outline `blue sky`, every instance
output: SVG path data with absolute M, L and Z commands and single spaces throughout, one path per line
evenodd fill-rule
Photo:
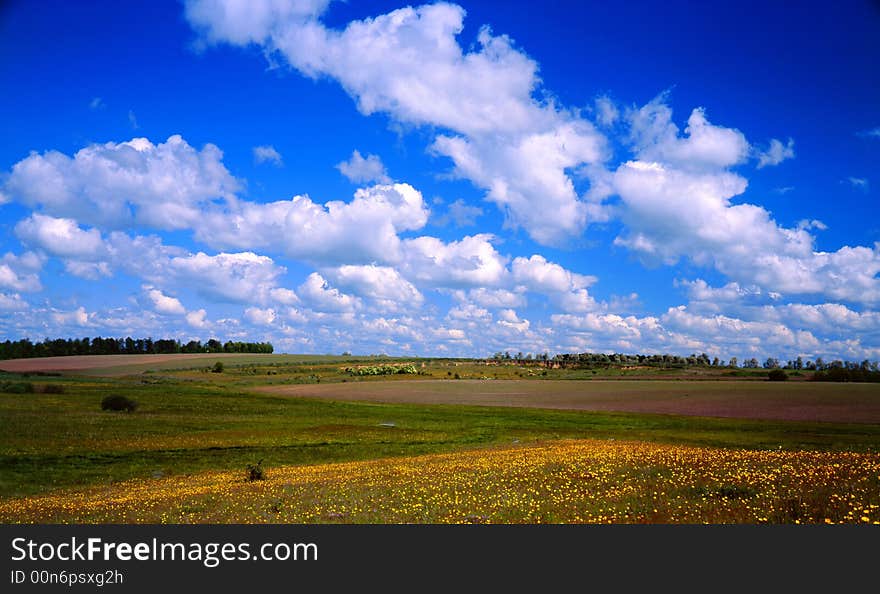
M 821 3 L 555 2 L 534 11 L 528 2 L 411 5 L 389 2 L 191 0 L 187 2 L 8 2 L 0 10 L 0 119 L 0 338 L 104 335 L 271 340 L 279 351 L 483 356 L 498 351 L 705 352 L 723 357 L 880 359 L 880 218 L 876 217 L 880 164 L 880 11 L 874 2 L 852 2 L 833 8 Z

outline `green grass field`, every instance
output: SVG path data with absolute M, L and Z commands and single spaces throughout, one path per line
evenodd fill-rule
M 246 465 L 262 460 L 267 468 L 408 457 L 426 454 L 524 446 L 561 440 L 623 440 L 687 446 L 755 450 L 859 452 L 870 453 L 880 451 L 880 423 L 825 423 L 670 415 L 436 404 L 361 402 L 293 397 L 253 391 L 259 386 L 321 384 L 354 380 L 338 370 L 346 361 L 332 358 L 250 361 L 245 357 L 234 363 L 227 359 L 224 373 L 210 373 L 205 366 L 180 362 L 123 376 L 111 370 L 112 377 L 73 375 L 4 375 L 6 382 L 32 382 L 36 392 L 23 394 L 0 393 L 0 499 L 38 495 L 69 488 L 101 488 L 131 479 L 160 480 L 208 471 L 243 473 Z M 446 377 L 451 368 L 468 374 L 481 369 L 437 360 L 426 365 L 424 376 L 369 378 L 363 381 L 394 381 L 390 385 L 405 391 L 424 379 Z M 134 413 L 101 411 L 100 402 L 108 394 L 122 394 L 140 402 Z M 737 380 L 740 390 L 767 384 Z M 517 369 L 498 369 L 511 377 L 521 377 Z M 50 384 L 63 393 L 43 393 Z M 532 377 L 537 387 L 546 376 Z M 521 384 L 498 381 L 493 386 Z

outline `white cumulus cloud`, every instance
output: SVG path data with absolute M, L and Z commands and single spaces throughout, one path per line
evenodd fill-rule
M 297 292 L 302 300 L 318 312 L 350 312 L 360 308 L 361 304 L 359 298 L 340 292 L 336 287 L 331 287 L 324 277 L 317 272 L 309 274 L 304 283 L 299 286 Z
M 97 229 L 83 230 L 74 219 L 50 217 L 36 213 L 18 223 L 15 228 L 16 235 L 25 243 L 31 247 L 45 250 L 49 254 L 64 258 L 95 259 L 104 255 L 104 242 L 101 234 Z
M 337 286 L 344 290 L 348 290 L 355 295 L 373 300 L 386 309 L 417 308 L 421 306 L 424 301 L 424 297 L 413 284 L 402 277 L 398 271 L 391 267 L 372 265 L 346 265 L 336 268 L 323 270 L 324 274 Z
M 480 28 L 475 49 L 466 52 L 456 38 L 463 31 L 465 11 L 457 5 L 443 3 L 398 9 L 387 14 L 348 23 L 342 30 L 327 28 L 320 19 L 326 3 L 280 3 L 270 0 L 249 3 L 249 15 L 233 0 L 189 0 L 186 11 L 189 22 L 210 43 L 224 42 L 236 45 L 258 44 L 273 56 L 280 56 L 306 76 L 335 78 L 354 99 L 363 114 L 386 113 L 399 122 L 447 130 L 436 137 L 431 150 L 452 160 L 455 174 L 466 178 L 487 191 L 487 198 L 501 208 L 511 226 L 521 227 L 540 243 L 557 244 L 583 231 L 592 210 L 583 202 L 567 170 L 605 159 L 605 137 L 576 112 L 534 97 L 540 86 L 537 63 L 517 48 L 507 35 L 494 35 L 488 27 Z
M 255 325 L 264 326 L 271 326 L 277 318 L 277 313 L 273 308 L 262 309 L 254 307 L 250 307 L 245 310 L 244 315 L 247 320 Z
M 10 198 L 52 217 L 75 219 L 80 222 L 105 228 L 124 228 L 139 225 L 166 230 L 186 229 L 198 222 L 204 205 L 218 199 L 233 198 L 240 185 L 222 164 L 222 152 L 210 143 L 198 151 L 178 135 L 173 135 L 164 143 L 154 144 L 145 138 L 135 138 L 127 142 L 95 144 L 79 150 L 72 158 L 58 151 L 35 153 L 16 163 L 3 184 L 3 192 Z
M 290 200 L 261 204 L 241 201 L 227 211 L 208 211 L 196 227 L 196 238 L 210 245 L 218 247 L 251 249 L 272 248 L 294 258 L 323 263 L 367 263 L 375 261 L 392 262 L 400 259 L 400 232 L 419 229 L 425 225 L 429 212 L 420 193 L 408 184 L 394 184 L 358 189 L 351 202 L 331 201 L 321 205 L 314 202 L 307 196 L 296 196 Z
M 44 263 L 44 258 L 33 252 L 28 252 L 18 255 L 8 251 L 0 260 L 0 289 L 10 289 L 17 292 L 36 292 L 43 289 L 38 274 Z
M 758 151 L 758 169 L 768 166 L 774 166 L 779 164 L 785 160 L 790 159 L 795 157 L 794 146 L 794 142 L 790 137 L 787 144 L 783 144 L 779 139 L 771 139 L 769 147 L 766 151 Z
M 152 303 L 155 311 L 160 314 L 179 315 L 183 315 L 187 312 L 179 299 L 164 294 L 161 290 L 145 285 L 143 288 L 147 296 Z
M 283 166 L 283 160 L 281 155 L 272 145 L 260 145 L 262 146 L 257 146 L 252 149 L 255 163 L 259 164 L 268 163 L 278 166 Z
M 372 183 L 389 184 L 393 180 L 388 176 L 385 166 L 377 155 L 369 154 L 364 158 L 358 150 L 354 150 L 349 160 L 338 163 L 336 167 L 346 178 L 355 183 Z

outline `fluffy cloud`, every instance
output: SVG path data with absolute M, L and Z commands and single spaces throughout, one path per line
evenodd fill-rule
M 772 139 L 767 150 L 758 152 L 758 169 L 762 168 L 766 166 L 775 166 L 788 159 L 794 158 L 795 154 L 794 149 L 794 143 L 793 139 L 789 138 L 788 143 L 784 144 L 780 141 L 776 139 Z
M 73 326 L 84 327 L 90 325 L 90 321 L 94 314 L 86 311 L 84 307 L 81 306 L 76 309 L 71 311 L 54 311 L 50 314 L 52 319 L 58 326 L 69 327 Z
M 303 21 L 321 15 L 331 0 L 268 0 L 252 2 L 236 2 L 224 0 L 202 0 L 197 2 L 187 2 L 185 6 L 186 17 L 195 27 L 199 28 L 209 42 L 224 41 L 242 45 L 264 42 L 277 26 L 279 22 L 292 21 Z
M 272 145 L 261 145 L 253 148 L 254 161 L 258 164 L 266 163 L 270 163 L 276 166 L 283 166 L 283 160 L 281 155 Z
M 27 310 L 29 306 L 21 297 L 20 295 L 16 293 L 12 294 L 0 293 L 0 311 L 4 311 L 11 312 Z
M 488 310 L 477 306 L 473 304 L 466 303 L 452 308 L 447 312 L 447 320 L 456 320 L 470 322 L 477 321 L 475 322 L 486 323 L 491 322 L 492 316 Z
M 634 316 L 625 317 L 615 314 L 588 313 L 584 315 L 558 314 L 552 316 L 553 323 L 561 328 L 578 333 L 592 335 L 598 340 L 591 347 L 599 351 L 612 347 L 620 347 L 627 343 L 631 345 L 638 342 L 659 343 L 664 343 L 668 341 L 657 318 L 653 317 L 638 318 Z
M 512 264 L 512 274 L 514 282 L 522 285 L 531 291 L 547 295 L 551 300 L 565 311 L 570 312 L 582 312 L 596 308 L 595 300 L 588 294 L 586 288 L 595 282 L 597 278 L 571 272 L 559 265 L 548 261 L 542 256 L 534 255 L 527 259 L 522 257 L 515 258 Z
M 493 236 L 485 234 L 464 237 L 460 240 L 446 243 L 434 237 L 424 236 L 403 241 L 403 257 L 401 261 L 401 269 L 405 276 L 418 284 L 433 287 L 497 287 L 507 276 L 506 259 L 500 255 L 492 244 Z
M 324 270 L 324 274 L 332 280 L 335 285 L 345 290 L 349 290 L 359 296 L 373 300 L 384 309 L 417 308 L 421 306 L 424 300 L 423 295 L 408 281 L 402 277 L 398 271 L 390 267 L 371 265 L 358 266 L 346 265 L 337 268 Z
M 666 96 L 662 95 L 638 110 L 631 110 L 628 115 L 631 139 L 638 160 L 650 162 L 661 162 L 689 171 L 724 168 L 741 163 L 748 157 L 750 146 L 743 134 L 737 130 L 713 125 L 708 121 L 705 111 L 700 108 L 694 109 L 689 116 L 683 137 L 672 120 L 672 110 L 664 102 Z
M 33 252 L 26 252 L 20 255 L 7 252 L 0 260 L 0 289 L 10 289 L 17 292 L 36 292 L 43 289 L 38 274 L 44 264 L 44 258 Z
M 833 303 L 811 304 L 792 303 L 783 305 L 767 306 L 752 309 L 748 313 L 756 319 L 767 321 L 775 321 L 828 334 L 839 334 L 843 336 L 851 336 L 868 334 L 876 339 L 880 337 L 880 312 L 872 311 L 858 312 L 841 304 Z
M 318 273 L 311 273 L 302 285 L 298 286 L 298 293 L 303 301 L 317 311 L 322 312 L 351 312 L 361 307 L 360 299 L 343 293 L 334 287 L 330 287 L 326 279 Z
M 108 262 L 89 262 L 73 260 L 68 260 L 64 262 L 65 270 L 71 275 L 90 280 L 98 280 L 102 278 L 112 276 L 112 271 Z
M 427 221 L 428 211 L 421 194 L 408 184 L 376 185 L 357 190 L 351 202 L 332 201 L 322 205 L 314 203 L 308 196 L 296 196 L 290 200 L 261 204 L 242 201 L 225 211 L 216 210 L 206 213 L 196 228 L 196 237 L 209 245 L 217 247 L 254 249 L 269 248 L 281 251 L 290 257 L 321 263 L 344 263 L 394 262 L 400 258 L 400 240 L 397 233 L 422 228 Z
M 702 316 L 689 312 L 685 306 L 679 306 L 668 310 L 661 319 L 667 328 L 692 335 L 699 336 L 708 348 L 717 352 L 721 349 L 730 351 L 733 345 L 752 353 L 773 352 L 814 352 L 820 344 L 814 335 L 809 331 L 792 329 L 783 324 L 774 322 L 747 321 L 722 315 Z
M 391 183 L 391 179 L 387 174 L 386 169 L 380 158 L 377 155 L 369 154 L 365 159 L 358 150 L 354 150 L 349 160 L 338 163 L 336 167 L 346 178 L 355 183 L 369 183 L 373 182 L 383 184 L 387 184 Z
M 620 112 L 614 101 L 609 97 L 604 95 L 596 98 L 594 102 L 594 107 L 595 119 L 602 127 L 609 127 L 615 124 L 620 119 Z
M 72 158 L 57 151 L 34 153 L 14 165 L 3 186 L 4 193 L 27 206 L 55 217 L 68 218 L 104 228 L 120 228 L 139 225 L 168 230 L 187 228 L 199 220 L 201 208 L 207 203 L 220 198 L 231 198 L 240 185 L 222 165 L 222 152 L 210 143 L 198 151 L 177 135 L 173 135 L 166 142 L 155 145 L 145 138 L 135 138 L 126 142 L 97 144 L 81 149 Z
M 508 226 L 525 228 L 532 238 L 542 244 L 557 245 L 567 238 L 577 236 L 586 226 L 590 212 L 590 206 L 578 197 L 574 182 L 567 171 L 585 164 L 600 161 L 604 155 L 603 141 L 591 124 L 583 120 L 572 118 L 557 124 L 551 129 L 510 138 L 496 135 L 470 137 L 441 135 L 434 142 L 432 149 L 439 154 L 449 157 L 455 164 L 454 173 L 470 180 L 487 191 L 486 199 L 497 204 L 506 215 Z
M 5 194 L 38 211 L 17 225 L 16 232 L 22 240 L 62 258 L 100 259 L 101 230 L 138 226 L 162 230 L 192 230 L 197 239 L 214 248 L 251 250 L 269 248 L 295 258 L 324 263 L 393 262 L 400 258 L 399 233 L 424 227 L 430 213 L 418 191 L 408 184 L 384 184 L 358 190 L 350 202 L 331 201 L 321 206 L 305 196 L 263 204 L 239 200 L 234 194 L 240 184 L 226 171 L 219 148 L 209 144 L 198 152 L 179 136 L 172 136 L 166 143 L 155 145 L 143 138 L 86 147 L 71 158 L 53 150 L 43 155 L 34 154 L 17 163 L 3 186 Z M 81 224 L 93 225 L 93 229 L 83 229 Z
M 277 318 L 277 315 L 275 310 L 271 308 L 265 309 L 250 307 L 245 310 L 244 315 L 245 319 L 254 324 L 262 326 L 269 326 L 273 324 Z
M 278 279 L 285 272 L 284 268 L 277 266 L 271 258 L 250 252 L 234 253 L 221 253 L 214 255 L 199 253 L 173 257 L 168 260 L 166 270 L 166 283 L 193 287 L 197 292 L 210 299 L 243 303 L 262 303 L 271 300 L 271 291 L 277 287 Z
M 745 304 L 763 301 L 780 299 L 780 294 L 771 292 L 769 294 L 756 285 L 743 286 L 736 282 L 731 282 L 721 287 L 713 287 L 701 278 L 693 281 L 677 280 L 675 284 L 686 289 L 691 301 L 700 303 L 703 308 L 708 307 L 719 311 L 722 306 Z
M 481 307 L 494 309 L 503 308 L 507 309 L 525 306 L 527 302 L 525 295 L 525 287 L 520 286 L 515 290 L 477 288 L 466 291 L 458 290 L 453 292 L 454 297 L 462 303 L 471 302 Z
M 661 316 L 640 317 L 590 313 L 582 316 L 564 314 L 552 316 L 553 321 L 563 341 L 592 351 L 631 350 L 636 347 L 646 352 L 710 353 L 723 357 L 765 357 L 769 355 L 791 358 L 801 355 L 809 357 L 822 356 L 840 349 L 839 341 L 831 339 L 820 340 L 808 329 L 767 317 L 763 319 L 750 320 L 718 314 L 700 316 L 684 305 L 670 308 Z M 871 352 L 870 347 L 862 347 L 857 339 L 847 348 L 856 358 Z
M 185 317 L 187 323 L 190 327 L 198 329 L 205 329 L 210 328 L 211 324 L 206 318 L 207 314 L 206 309 L 199 309 L 199 310 L 188 312 Z
M 500 206 L 512 226 L 524 228 L 538 242 L 554 244 L 583 230 L 591 210 L 581 199 L 566 170 L 604 159 L 605 138 L 575 112 L 533 98 L 540 85 L 537 63 L 516 48 L 508 36 L 494 35 L 486 26 L 479 30 L 476 49 L 465 52 L 456 39 L 463 29 L 464 9 L 445 3 L 396 10 L 370 19 L 350 22 L 342 31 L 328 28 L 318 19 L 326 6 L 325 2 L 281 3 L 268 0 L 248 4 L 253 13 L 248 15 L 232 0 L 189 0 L 186 11 L 189 21 L 209 43 L 259 44 L 271 55 L 281 55 L 291 66 L 310 77 L 328 76 L 338 81 L 353 98 L 362 114 L 385 112 L 398 122 L 435 127 L 452 132 L 438 135 L 431 149 L 453 160 L 454 172 L 487 191 L 487 198 Z
M 513 309 L 505 309 L 498 312 L 498 324 L 505 327 L 513 330 L 517 332 L 524 332 L 528 330 L 530 326 L 529 320 L 520 319 L 517 314 Z
M 64 218 L 57 218 L 33 213 L 31 216 L 19 222 L 15 228 L 16 235 L 27 245 L 44 250 L 51 255 L 63 258 L 96 259 L 104 256 L 104 243 L 100 232 L 94 228 L 87 231 L 80 228 L 75 220 Z
M 815 239 L 804 225 L 788 228 L 780 226 L 764 208 L 751 204 L 734 204 L 730 200 L 746 191 L 747 180 L 728 168 L 745 160 L 749 145 L 738 131 L 713 126 L 698 109 L 691 114 L 686 137 L 680 137 L 671 120 L 671 110 L 656 101 L 630 114 L 633 130 L 633 140 L 639 159 L 623 163 L 613 175 L 613 187 L 622 199 L 621 217 L 627 228 L 614 242 L 640 254 L 644 260 L 673 264 L 683 255 L 701 266 L 713 266 L 736 282 L 745 285 L 757 285 L 769 292 L 797 294 L 820 294 L 827 297 L 870 303 L 880 300 L 880 281 L 875 277 L 880 268 L 880 248 L 845 246 L 832 253 L 814 251 Z
M 176 298 L 166 295 L 159 290 L 150 286 L 144 286 L 143 288 L 147 296 L 152 303 L 155 311 L 161 314 L 178 315 L 182 315 L 187 312 L 181 302 Z
M 95 228 L 85 232 L 75 221 L 35 214 L 16 225 L 16 232 L 23 241 L 63 260 L 67 271 L 78 276 L 93 279 L 112 275 L 117 269 L 153 284 L 147 291 L 158 311 L 183 313 L 181 304 L 171 305 L 159 291 L 163 287 L 190 287 L 209 300 L 243 303 L 265 303 L 270 301 L 296 303 L 296 293 L 279 286 L 279 279 L 286 271 L 267 256 L 247 252 L 208 254 L 202 252 L 192 253 L 178 247 L 165 245 L 160 238 L 153 236 L 133 236 L 120 232 L 112 232 L 105 239 Z M 39 257 L 32 254 L 18 258 L 8 254 L 0 266 L 0 286 L 17 290 L 38 290 L 39 282 L 34 275 L 22 276 L 14 271 L 37 265 Z
M 284 288 L 279 287 L 279 288 L 270 289 L 269 294 L 272 300 L 283 305 L 294 305 L 298 303 L 299 299 L 294 291 Z

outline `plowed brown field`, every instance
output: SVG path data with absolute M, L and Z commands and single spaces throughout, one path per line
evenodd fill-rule
M 286 396 L 375 402 L 500 406 L 579 410 L 650 413 L 716 417 L 853 423 L 880 423 L 880 384 L 800 382 L 723 381 L 603 380 L 576 381 L 528 380 L 425 380 L 397 382 L 368 381 L 326 384 L 261 387 L 256 390 Z

